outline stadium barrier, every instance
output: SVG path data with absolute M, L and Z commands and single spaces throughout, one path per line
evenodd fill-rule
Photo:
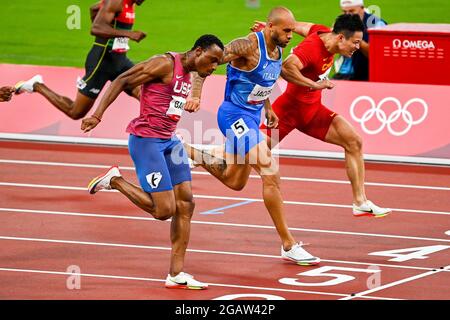
M 335 81 L 337 87 L 323 92 L 323 104 L 344 117 L 352 124 L 363 138 L 365 159 L 380 161 L 392 161 L 450 165 L 450 131 L 448 125 L 450 114 L 448 98 L 450 94 L 450 86 L 436 85 L 423 85 L 364 82 Z M 0 139 L 15 140 L 19 139 L 45 141 L 114 145 L 125 146 L 127 142 L 126 126 L 139 112 L 139 102 L 122 93 L 105 114 L 102 123 L 89 134 L 84 134 L 80 129 L 81 122 L 69 119 L 38 94 L 23 94 L 14 97 L 12 101 L 0 104 Z M 201 110 L 196 114 L 185 113 L 178 126 L 184 138 L 194 144 L 213 145 L 223 143 L 223 138 L 217 127 L 216 112 L 223 98 L 225 76 L 213 75 L 207 79 L 203 90 Z M 43 75 L 45 83 L 56 92 L 74 98 L 76 91 L 76 78 L 83 75 L 84 70 L 77 68 L 0 64 L 1 85 L 13 84 L 20 80 L 27 79 L 36 74 Z M 284 156 L 343 158 L 344 154 L 341 148 L 311 138 L 299 132 L 293 132 L 281 143 L 275 153 Z M 287 82 L 279 80 L 272 96 L 273 100 L 284 91 Z

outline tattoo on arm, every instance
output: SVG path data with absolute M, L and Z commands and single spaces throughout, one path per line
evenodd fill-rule
M 239 38 L 232 41 L 228 44 L 225 47 L 223 59 L 222 58 L 221 64 L 224 64 L 229 62 L 238 58 L 246 57 L 251 51 L 252 47 L 253 46 L 251 41 L 247 38 Z
M 200 99 L 203 85 L 205 78 L 202 78 L 197 72 L 193 72 L 192 75 L 192 98 L 196 98 Z

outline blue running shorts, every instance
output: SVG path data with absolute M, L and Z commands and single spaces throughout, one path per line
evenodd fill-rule
M 252 111 L 244 109 L 228 101 L 224 101 L 218 109 L 217 119 L 219 127 L 222 133 L 226 137 L 225 148 L 226 153 L 237 154 L 244 158 L 247 153 L 255 146 L 265 139 L 259 128 L 261 116 L 261 110 Z
M 174 186 L 186 181 L 192 181 L 191 174 L 186 151 L 180 140 L 175 136 L 171 139 L 149 138 L 130 135 L 128 143 L 129 151 L 134 163 L 138 179 L 143 190 L 149 193 L 173 190 Z

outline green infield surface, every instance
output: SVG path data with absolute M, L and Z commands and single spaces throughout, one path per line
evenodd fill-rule
M 297 20 L 315 22 L 331 26 L 336 16 L 340 14 L 339 0 L 287 0 L 283 1 L 271 0 L 260 0 L 260 8 L 248 8 L 245 3 L 249 0 L 146 0 L 144 4 L 136 9 L 136 19 L 135 30 L 141 30 L 147 33 L 147 38 L 140 43 L 131 43 L 130 59 L 136 62 L 143 60 L 154 54 L 170 51 L 183 51 L 189 49 L 197 37 L 206 33 L 215 34 L 226 43 L 233 39 L 247 34 L 254 19 L 264 20 L 271 7 L 282 5 L 291 8 Z M 2 6 L 2 22 L 0 63 L 44 65 L 73 66 L 82 67 L 93 40 L 90 34 L 90 24 L 89 8 L 96 0 L 20 0 L 16 1 L 3 1 Z M 378 0 L 365 2 L 366 7 L 377 6 L 381 9 L 381 17 L 389 23 L 401 22 L 450 23 L 450 0 Z M 71 29 L 66 25 L 75 11 L 72 6 L 79 8 L 80 23 L 79 28 Z M 302 38 L 296 35 L 285 52 L 285 56 Z M 217 72 L 223 74 L 225 70 L 223 66 Z

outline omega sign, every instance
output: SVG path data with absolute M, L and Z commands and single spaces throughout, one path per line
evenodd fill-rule
M 435 48 L 433 41 L 421 40 L 408 40 L 406 39 L 402 41 L 403 40 L 398 39 L 394 39 L 393 42 L 393 48 L 396 49 L 425 49 L 434 50 Z

